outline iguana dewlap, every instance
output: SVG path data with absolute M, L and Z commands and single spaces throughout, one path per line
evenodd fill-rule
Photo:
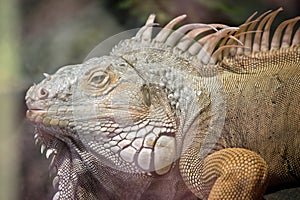
M 145 26 L 141 28 L 135 37 L 122 41 L 114 47 L 110 55 L 90 59 L 81 64 L 62 67 L 53 75 L 45 74 L 45 79 L 40 83 L 31 87 L 25 97 L 28 108 L 27 117 L 36 126 L 35 140 L 41 144 L 41 151 L 46 153 L 47 158 L 52 156 L 51 167 L 58 172 L 52 183 L 57 192 L 52 199 L 250 199 L 262 199 L 266 191 L 299 185 L 300 177 L 300 29 L 294 28 L 300 17 L 284 21 L 276 29 L 274 34 L 270 34 L 270 28 L 275 17 L 281 9 L 273 12 L 269 11 L 254 19 L 254 15 L 239 27 L 231 27 L 220 24 L 188 24 L 172 30 L 186 15 L 175 18 L 155 35 L 154 15 L 150 16 Z

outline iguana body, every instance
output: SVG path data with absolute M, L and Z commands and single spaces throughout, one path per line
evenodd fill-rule
M 300 172 L 300 111 L 299 107 L 300 71 L 300 31 L 292 29 L 300 17 L 283 22 L 276 30 L 273 36 L 269 37 L 269 28 L 278 11 L 266 12 L 255 20 L 250 19 L 238 28 L 234 28 L 219 24 L 189 24 L 179 28 L 174 32 L 170 31 L 184 16 L 174 19 L 153 38 L 151 35 L 154 16 L 150 16 L 146 24 L 135 37 L 121 42 L 113 50 L 111 55 L 92 59 L 78 65 L 63 67 L 53 75 L 46 75 L 46 79 L 29 89 L 26 96 L 28 108 L 27 117 L 37 125 L 35 139 L 42 142 L 42 150 L 47 149 L 46 156 L 54 155 L 52 166 L 59 171 L 53 181 L 57 191 L 53 199 L 248 199 L 261 199 L 265 191 L 299 184 Z

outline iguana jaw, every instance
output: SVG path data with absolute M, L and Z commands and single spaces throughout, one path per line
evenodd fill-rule
M 34 93 L 38 86 L 34 85 L 27 94 L 25 98 L 28 109 L 26 113 L 26 118 L 35 125 L 34 136 L 35 144 L 40 146 L 40 150 L 41 154 L 45 154 L 46 158 L 51 160 L 49 167 L 50 172 L 53 179 L 53 186 L 55 194 L 52 200 L 62 199 L 61 194 L 64 189 L 70 185 L 75 185 L 75 183 L 67 177 L 71 176 L 73 172 L 74 173 L 72 165 L 69 161 L 75 158 L 79 158 L 79 156 L 75 151 L 73 155 L 70 150 L 70 145 L 75 145 L 71 142 L 74 142 L 75 132 L 71 128 L 66 120 L 58 120 L 59 117 L 55 116 L 53 108 L 48 104 L 47 99 L 39 99 L 41 100 L 34 99 Z M 70 140 L 69 136 L 72 136 L 72 141 Z
M 51 125 L 51 120 L 44 120 L 47 119 L 47 111 L 45 110 L 35 109 L 31 109 L 26 111 L 26 116 L 31 122 L 35 124 L 34 137 L 35 143 L 36 145 L 40 145 L 42 155 L 44 152 L 47 159 L 51 157 L 52 157 L 52 162 L 51 160 L 50 168 L 56 167 L 55 171 L 57 171 L 58 167 L 56 160 L 57 160 L 57 157 L 61 157 L 60 153 L 61 149 L 66 148 L 67 139 L 66 135 L 70 134 L 72 131 L 66 129 L 53 124 L 55 120 L 53 120 Z M 43 122 L 48 121 L 48 123 L 47 124 Z
M 81 165 L 72 160 L 82 160 L 82 159 L 77 151 L 71 151 L 76 145 L 80 146 L 75 138 L 76 133 L 73 131 L 64 127 L 60 127 L 56 125 L 51 125 L 51 121 L 47 120 L 47 111 L 35 109 L 30 109 L 32 110 L 28 110 L 26 114 L 28 119 L 35 124 L 34 136 L 35 144 L 40 146 L 41 154 L 45 154 L 46 158 L 51 160 L 49 167 L 50 173 L 52 178 L 52 184 L 55 193 L 52 199 L 54 200 L 65 199 L 69 199 L 73 197 L 68 196 L 70 194 L 65 192 L 66 190 L 71 191 L 68 187 L 72 186 L 73 189 L 78 185 L 75 179 L 70 179 L 70 177 L 77 173 L 75 169 Z M 46 120 L 49 124 L 45 124 Z M 73 136 L 70 138 L 71 134 Z

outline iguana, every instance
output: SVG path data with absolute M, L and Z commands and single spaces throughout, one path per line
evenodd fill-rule
M 282 22 L 271 35 L 270 28 L 275 17 L 282 9 L 274 11 L 268 11 L 254 19 L 256 13 L 238 27 L 232 27 L 222 24 L 187 24 L 174 29 L 187 15 L 178 16 L 157 32 L 154 21 L 155 15 L 150 15 L 146 23 L 134 37 L 122 41 L 112 49 L 110 55 L 92 58 L 80 64 L 61 67 L 54 75 L 45 74 L 45 79 L 28 90 L 25 98 L 28 107 L 27 118 L 35 124 L 35 140 L 41 144 L 41 151 L 46 153 L 46 157 L 53 157 L 50 165 L 57 173 L 52 182 L 57 191 L 53 200 L 74 199 L 262 199 L 266 192 L 299 185 L 300 179 L 300 29 L 294 28 L 300 17 L 296 17 Z

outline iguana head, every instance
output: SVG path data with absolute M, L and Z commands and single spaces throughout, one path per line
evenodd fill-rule
M 54 152 L 53 165 L 59 169 L 64 169 L 65 159 L 69 156 L 71 160 L 77 159 L 82 162 L 96 158 L 104 165 L 121 171 L 133 173 L 152 173 L 160 175 L 169 171 L 175 158 L 176 151 L 175 142 L 176 120 L 165 92 L 157 85 L 149 83 L 140 75 L 138 71 L 125 60 L 115 56 L 107 56 L 90 60 L 82 64 L 63 67 L 54 74 L 48 76 L 40 83 L 31 87 L 27 92 L 26 101 L 28 108 L 27 115 L 28 119 L 36 124 L 36 139 L 42 143 L 41 151 L 46 150 L 47 158 Z M 62 172 L 57 176 L 64 176 Z M 82 168 L 87 167 L 82 164 Z
M 73 143 L 95 153 L 110 159 L 108 165 L 116 165 L 126 172 L 148 172 L 157 170 L 156 173 L 164 173 L 162 168 L 173 161 L 175 150 L 174 134 L 176 130 L 176 121 L 165 92 L 159 86 L 147 82 L 132 65 L 122 58 L 114 56 L 106 56 L 99 58 L 92 59 L 82 64 L 63 67 L 54 74 L 48 76 L 40 83 L 31 87 L 27 93 L 26 100 L 28 107 L 27 117 L 37 124 L 38 134 L 42 139 L 48 149 L 56 149 L 56 144 Z

